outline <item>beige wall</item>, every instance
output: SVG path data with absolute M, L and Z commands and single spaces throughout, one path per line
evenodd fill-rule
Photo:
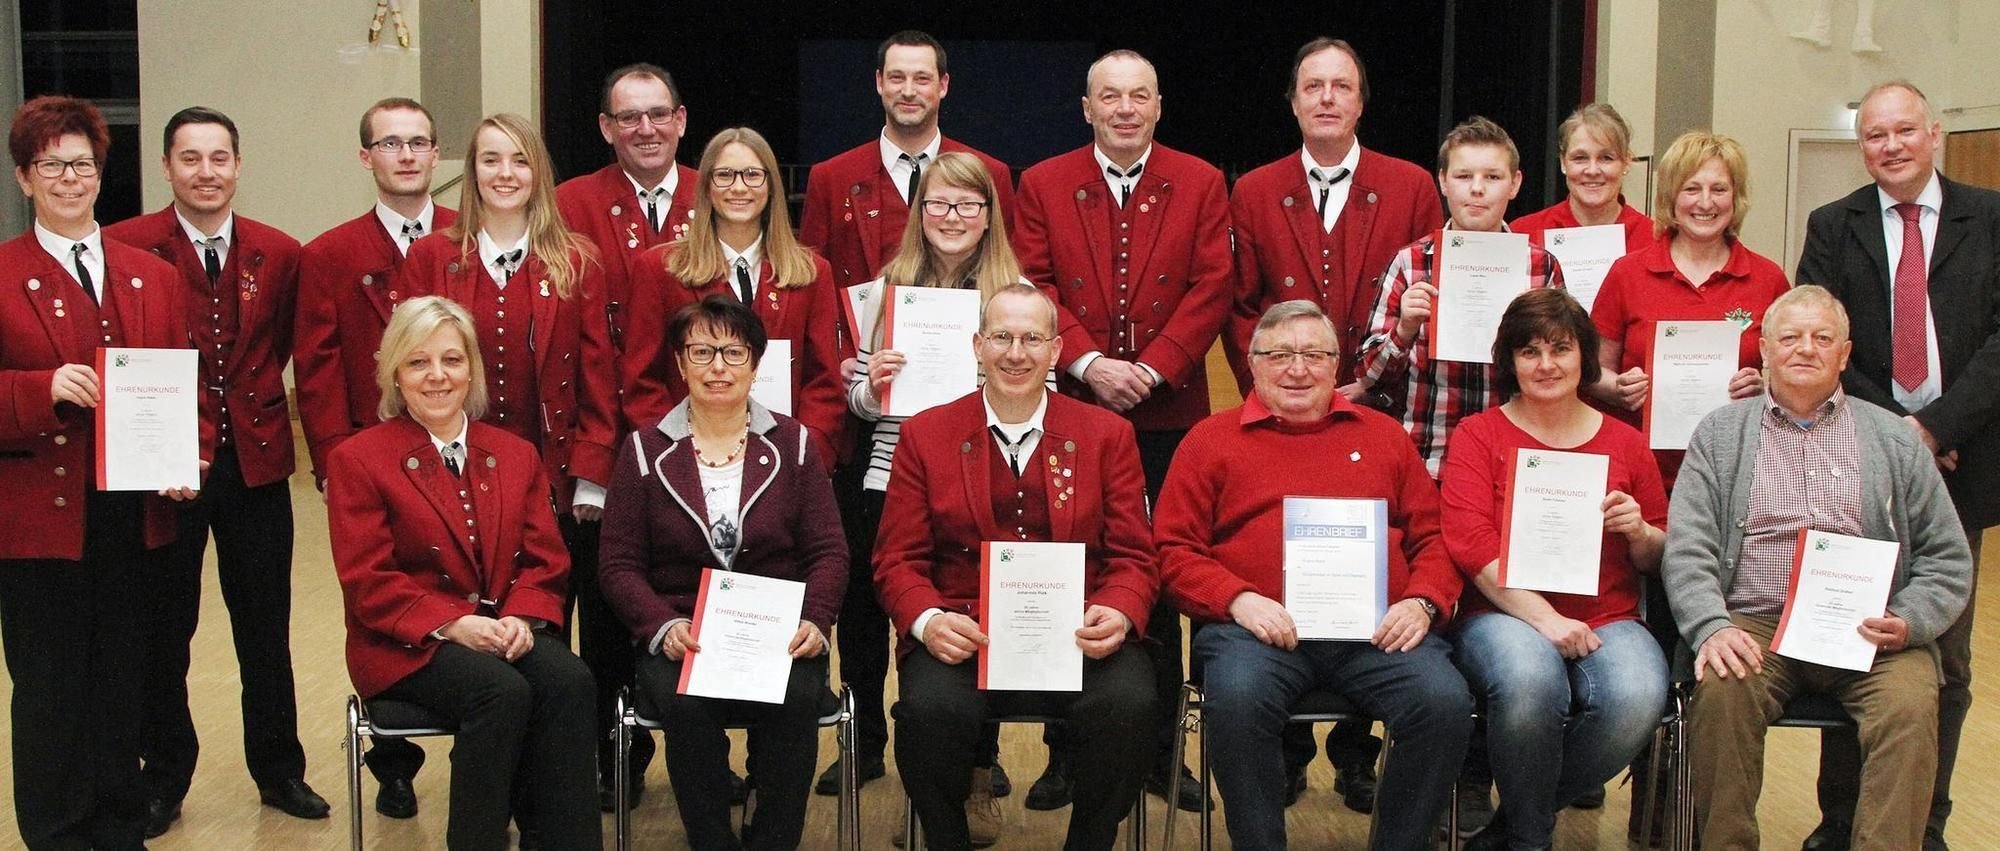
M 440 97 L 423 89 L 423 32 L 419 1 L 401 0 L 415 49 L 398 49 L 386 27 L 382 46 L 364 41 L 372 9 L 366 2 L 226 2 L 222 0 L 139 0 L 142 145 L 147 209 L 169 204 L 172 193 L 158 173 L 161 127 L 176 110 L 199 103 L 229 113 L 242 134 L 244 166 L 235 205 L 243 214 L 269 223 L 304 241 L 366 209 L 373 197 L 373 185 L 357 160 L 357 120 L 368 105 L 385 96 Z M 472 112 L 508 110 L 539 116 L 539 5 L 531 0 L 481 0 L 462 26 L 479 28 L 469 39 L 479 47 L 483 83 L 477 94 L 441 93 L 468 101 Z M 458 172 L 465 128 L 440 127 L 447 148 L 436 177 L 440 184 Z M 217 38 L 218 20 L 228 37 Z

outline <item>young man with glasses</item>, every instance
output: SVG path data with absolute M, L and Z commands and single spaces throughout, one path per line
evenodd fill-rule
M 376 352 L 395 305 L 410 295 L 399 274 L 405 255 L 418 238 L 448 228 L 456 219 L 454 211 L 434 204 L 429 193 L 439 152 L 433 119 L 421 102 L 392 96 L 366 109 L 360 121 L 358 160 L 374 181 L 377 202 L 366 212 L 319 235 L 304 246 L 300 261 L 300 287 L 294 327 L 293 354 L 300 425 L 304 431 L 317 484 L 323 489 L 327 460 L 334 448 L 353 434 L 379 421 Z M 377 738 L 366 758 L 379 783 L 376 811 L 394 818 L 412 818 L 418 810 L 412 780 L 425 759 L 422 749 L 407 740 Z
M 200 605 L 204 556 L 213 530 L 220 586 L 227 605 L 240 673 L 244 758 L 264 804 L 301 819 L 326 819 L 329 805 L 305 783 L 289 642 L 293 525 L 289 477 L 296 466 L 284 372 L 291 355 L 301 246 L 286 234 L 233 212 L 241 158 L 237 127 L 225 114 L 203 107 L 190 107 L 171 116 L 164 129 L 162 170 L 173 191 L 173 202 L 160 211 L 104 228 L 105 237 L 149 251 L 175 265 L 184 280 L 190 339 L 200 352 L 201 416 L 216 431 L 217 445 L 201 496 L 180 511 L 178 536 L 163 568 L 143 590 L 152 611 L 143 729 L 148 837 L 164 834 L 178 818 L 195 769 L 199 745 L 189 706 L 186 680 Z

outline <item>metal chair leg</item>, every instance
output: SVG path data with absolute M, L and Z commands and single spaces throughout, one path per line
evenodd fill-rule
M 904 851 L 922 851 L 923 836 L 919 819 L 915 810 L 913 801 L 906 794 L 905 801 L 905 814 Z
M 614 784 L 614 819 L 615 847 L 620 851 L 629 851 L 630 846 L 629 779 L 629 751 L 631 742 L 630 689 L 621 689 L 616 699 L 613 730 L 615 775 Z
M 839 826 L 841 840 L 849 851 L 861 851 L 861 826 L 859 810 L 859 781 L 858 746 L 855 713 L 852 692 L 844 684 L 840 693 L 841 712 L 836 734 L 841 759 Z
M 1183 685 L 1177 702 L 1176 717 L 1179 727 L 1171 748 L 1171 766 L 1185 766 L 1185 740 L 1191 720 L 1189 713 L 1189 697 L 1193 686 Z M 1164 816 L 1163 842 L 1166 849 L 1173 850 L 1178 818 L 1178 803 L 1182 773 L 1176 770 L 1169 782 L 1167 799 L 1169 805 Z M 1143 802 L 1143 790 L 1140 797 Z
M 349 829 L 351 850 L 361 851 L 363 842 L 361 804 L 362 797 L 361 780 L 361 765 L 363 760 L 360 731 L 363 721 L 360 702 L 357 696 L 350 695 L 346 709 L 347 720 L 346 731 L 343 743 L 346 751 L 347 763 L 346 767 L 349 804 Z
M 1197 722 L 1197 734 L 1198 748 L 1201 765 L 1200 781 L 1201 785 L 1200 792 L 1201 805 L 1198 815 L 1201 836 L 1199 844 L 1200 851 L 1211 851 L 1213 839 L 1212 833 L 1213 819 L 1211 796 L 1213 788 L 1212 777 L 1212 766 L 1208 738 L 1206 732 L 1205 708 L 1203 715 Z
M 1696 817 L 1692 795 L 1692 773 L 1688 751 L 1691 726 L 1687 694 L 1677 694 L 1673 757 L 1673 805 L 1674 815 L 1670 845 L 1673 851 L 1692 851 L 1695 839 Z
M 1645 784 L 1645 797 L 1640 816 L 1640 835 L 1645 842 L 1651 838 L 1656 815 L 1665 819 L 1665 813 L 1656 812 L 1655 802 L 1659 798 L 1656 787 L 1663 778 L 1667 765 L 1662 762 L 1665 742 L 1674 719 L 1667 719 L 1654 734 L 1650 747 L 1647 768 L 1648 776 L 1642 779 Z M 1634 778 L 1635 789 L 1637 783 L 1642 782 L 1640 778 Z
M 1377 777 L 1383 776 L 1390 757 L 1390 753 L 1393 748 L 1394 739 L 1385 725 L 1383 743 L 1376 768 Z M 1372 848 L 1380 818 L 1381 807 L 1375 807 L 1370 810 L 1369 829 L 1369 841 Z M 1457 851 L 1454 843 L 1452 851 Z

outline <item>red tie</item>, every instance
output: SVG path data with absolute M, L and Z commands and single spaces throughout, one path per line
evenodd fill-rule
M 1913 391 L 1925 382 L 1928 376 L 1927 355 L 1927 271 L 1922 233 L 1919 226 L 1920 206 L 1906 203 L 1891 207 L 1903 218 L 1902 246 L 1894 282 L 1893 376 L 1896 383 L 1906 391 Z

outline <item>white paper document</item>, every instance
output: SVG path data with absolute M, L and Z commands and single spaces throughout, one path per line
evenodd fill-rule
M 1870 671 L 1878 648 L 1859 633 L 1862 620 L 1884 616 L 1899 555 L 1899 543 L 1801 529 L 1794 560 L 1787 598 L 1771 647 L 1772 652 L 1793 659 L 1855 671 Z
M 1440 236 L 1434 284 L 1438 291 L 1429 325 L 1430 355 L 1433 360 L 1481 363 L 1492 363 L 1491 349 L 1503 311 L 1517 294 L 1529 288 L 1530 244 L 1526 234 L 1445 230 Z
M 1739 349 L 1744 326 L 1732 321 L 1657 321 L 1647 372 L 1651 384 L 1644 410 L 1644 426 L 1651 449 L 1686 449 L 1697 425 L 1708 413 L 1729 403 L 1728 384 L 1739 368 Z
M 1557 260 L 1563 274 L 1564 288 L 1588 311 L 1592 306 L 1610 265 L 1626 253 L 1625 227 L 1616 224 L 1553 229 L 1543 232 L 1543 245 Z
M 1387 609 L 1387 500 L 1298 497 L 1284 499 L 1284 573 L 1283 604 L 1294 621 L 1299 639 L 1370 640 Z
M 1609 455 L 1522 448 L 1513 451 L 1501 523 L 1502 551 L 1498 567 L 1498 583 L 1505 588 L 1594 596 L 1598 593 L 1603 530 L 1602 504 L 1608 491 Z
M 881 295 L 884 285 L 879 281 L 870 281 L 844 288 L 844 315 L 857 348 L 874 349 L 872 345 L 880 311 Z
M 981 558 L 980 626 L 990 641 L 978 654 L 978 686 L 984 690 L 1081 692 L 1083 656 L 1074 634 L 1083 624 L 1085 572 L 1085 545 L 1071 542 L 983 542 Z
M 887 287 L 883 310 L 884 335 L 882 349 L 900 351 L 907 361 L 883 393 L 882 406 L 886 416 L 907 417 L 964 396 L 977 388 L 978 365 L 971 341 L 980 321 L 980 294 L 977 290 L 924 287 Z
M 199 395 L 201 391 L 197 351 L 191 349 L 99 348 L 95 365 L 102 393 L 95 414 L 97 489 L 103 491 L 155 491 L 179 487 L 201 488 Z
M 792 340 L 783 338 L 771 338 L 754 376 L 751 391 L 752 398 L 769 410 L 789 416 L 793 414 L 794 391 L 792 361 Z
M 701 650 L 684 656 L 678 694 L 774 703 L 784 702 L 792 664 L 789 647 L 800 625 L 805 583 L 704 567 L 690 637 Z

